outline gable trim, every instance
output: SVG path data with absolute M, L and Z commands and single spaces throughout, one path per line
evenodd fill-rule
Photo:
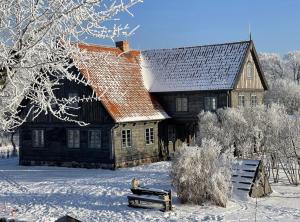
M 253 54 L 254 54 L 253 59 L 257 68 L 259 76 L 260 76 L 262 82 L 262 86 L 263 85 L 265 90 L 268 90 L 269 88 L 268 84 L 261 66 L 258 55 L 254 46 L 253 44 L 252 50 Z
M 251 40 L 249 45 L 243 58 L 243 62 L 240 65 L 238 74 L 237 74 L 233 83 L 232 89 L 236 89 L 238 83 L 241 77 L 243 70 L 243 69 L 245 66 L 247 58 L 251 50 L 253 44 L 252 40 Z
M 253 41 L 251 40 L 248 48 L 246 52 L 242 63 L 241 64 L 239 72 L 234 82 L 232 89 L 236 90 L 237 85 L 242 75 L 243 69 L 245 66 L 247 59 L 247 58 L 251 52 L 251 54 L 253 59 L 260 78 L 262 84 L 264 88 L 264 90 L 268 90 L 269 88 L 265 77 L 262 70 L 255 47 Z

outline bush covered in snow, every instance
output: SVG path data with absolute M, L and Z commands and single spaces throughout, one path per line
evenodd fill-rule
M 205 202 L 211 202 L 219 206 L 225 207 L 231 192 L 231 181 L 230 162 L 231 158 L 225 153 L 221 153 L 221 145 L 213 140 L 205 140 L 202 141 L 202 145 L 198 147 L 183 147 L 176 152 L 174 160 L 172 162 L 171 172 L 172 184 L 176 190 L 178 197 L 182 203 L 186 203 L 201 204 Z

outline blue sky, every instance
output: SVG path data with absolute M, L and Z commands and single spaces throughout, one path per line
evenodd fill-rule
M 137 49 L 168 48 L 173 47 L 189 46 L 218 43 L 245 40 L 249 39 L 248 28 L 251 23 L 252 37 L 259 52 L 274 52 L 283 54 L 289 51 L 300 50 L 300 0 L 195 0 L 144 0 L 144 3 L 138 5 L 131 9 L 135 16 L 133 18 L 127 15 L 121 15 L 122 23 L 128 23 L 132 28 L 139 24 L 140 27 L 133 36 L 128 39 L 132 48 Z M 112 44 L 111 41 L 103 41 L 94 41 L 101 44 Z

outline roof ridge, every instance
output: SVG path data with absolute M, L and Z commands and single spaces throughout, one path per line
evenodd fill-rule
M 203 47 L 217 46 L 226 45 L 239 44 L 246 43 L 250 43 L 253 41 L 251 40 L 244 40 L 244 41 L 228 42 L 223 43 L 209 44 L 204 45 L 190 46 L 176 47 L 172 48 L 168 48 L 152 49 L 142 50 L 142 52 L 158 50 L 167 50 L 184 49 L 194 48 Z

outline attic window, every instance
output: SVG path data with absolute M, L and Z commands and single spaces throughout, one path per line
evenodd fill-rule
M 253 77 L 253 66 L 252 62 L 249 61 L 247 64 L 247 70 L 246 68 L 247 72 L 247 77 L 250 81 Z

